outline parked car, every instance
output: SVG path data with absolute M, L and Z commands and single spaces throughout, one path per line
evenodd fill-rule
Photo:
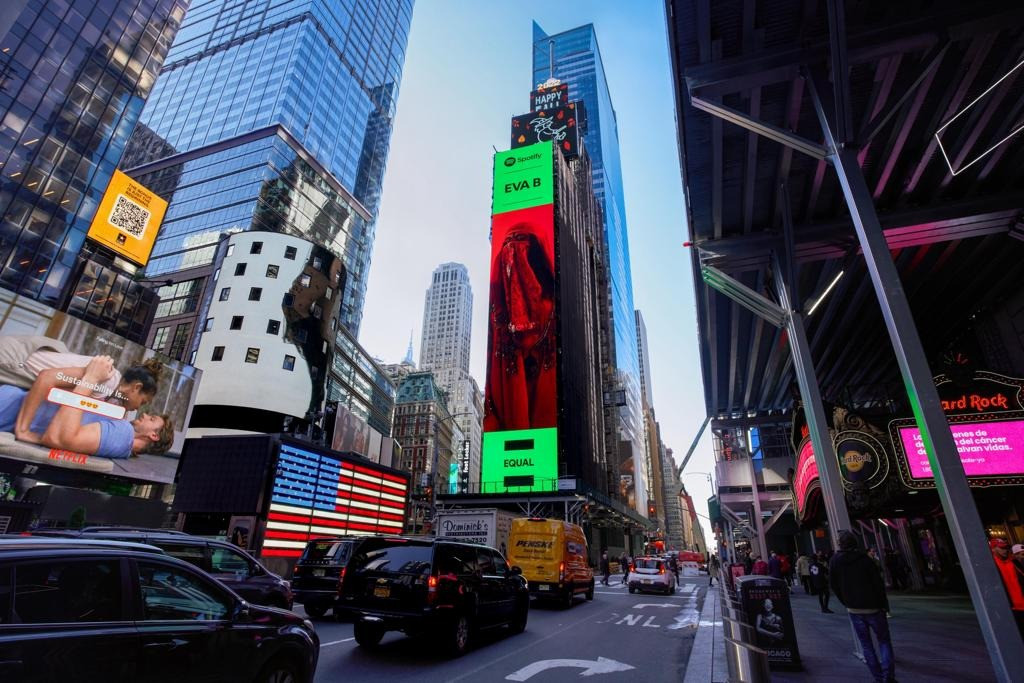
M 196 536 L 173 530 L 108 527 L 89 527 L 78 533 L 78 537 L 129 541 L 150 544 L 161 548 L 168 554 L 193 564 L 223 583 L 251 603 L 287 609 L 291 609 L 293 602 L 292 590 L 288 581 L 268 570 L 257 560 L 243 550 L 228 542 Z
M 653 591 L 662 592 L 667 595 L 676 592 L 676 578 L 667 560 L 656 557 L 640 557 L 634 559 L 627 577 L 628 592 L 633 593 L 640 591 Z
M 308 542 L 293 571 L 291 586 L 295 602 L 302 604 L 307 614 L 314 618 L 322 618 L 328 610 L 334 610 L 335 616 L 342 616 L 343 611 L 338 603 L 340 586 L 347 565 L 353 554 L 353 549 L 362 541 L 363 537 L 325 537 L 312 539 Z
M 400 630 L 411 636 L 433 635 L 447 654 L 458 656 L 465 652 L 476 631 L 506 626 L 514 633 L 522 633 L 528 624 L 529 590 L 519 567 L 510 567 L 499 551 L 489 547 L 444 539 L 387 536 L 370 538 L 360 544 L 347 564 L 342 584 L 341 603 L 355 617 L 354 636 L 360 646 L 370 648 L 377 646 L 387 631 Z
M 167 555 L 154 546 L 96 539 L 18 537 L 0 540 L 0 680 L 30 683 L 58 682 L 169 683 L 195 682 L 278 683 L 289 681 L 310 683 L 314 678 L 320 641 L 310 622 L 283 610 L 253 606 L 195 566 Z
M 511 562 L 523 568 L 524 577 L 529 583 L 529 591 L 534 597 L 558 600 L 567 607 L 572 605 L 576 595 L 583 594 L 587 600 L 592 600 L 594 595 L 594 573 L 588 562 L 587 539 L 581 527 L 561 520 L 531 517 L 512 520 L 509 536 L 509 554 Z

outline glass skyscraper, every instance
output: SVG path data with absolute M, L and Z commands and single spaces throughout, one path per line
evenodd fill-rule
M 266 158 L 259 162 L 271 171 L 242 183 L 220 180 L 189 185 L 184 174 L 178 187 L 161 193 L 171 203 L 146 276 L 154 278 L 210 263 L 220 234 L 227 230 L 267 229 L 266 211 L 278 208 L 280 230 L 311 238 L 341 255 L 347 273 L 341 322 L 354 334 L 358 334 L 379 201 L 414 0 L 249 0 L 196 0 L 189 11 L 141 119 L 144 125 L 131 143 L 155 152 L 148 156 L 132 153 L 134 162 L 148 162 L 130 174 L 137 177 L 152 170 L 150 163 L 170 153 L 193 153 L 188 162 L 196 166 L 195 151 L 232 156 L 224 151 L 261 131 L 281 130 L 280 137 L 293 142 L 290 146 L 315 161 L 321 177 L 312 183 L 343 188 L 345 217 L 330 217 L 326 206 L 312 207 L 307 213 L 325 215 L 342 228 L 327 241 L 318 240 L 288 218 L 288 207 L 274 206 L 285 185 L 277 179 L 294 173 Z
M 136 315 L 132 303 L 144 298 L 124 271 L 110 270 L 110 263 L 82 262 L 79 257 L 90 224 L 189 4 L 187 0 L 28 0 L 0 43 L 0 285 L 56 307 L 63 306 L 74 279 L 76 294 L 88 303 L 79 313 L 88 311 L 99 324 L 120 318 L 127 321 Z M 88 293 L 102 290 L 102 303 L 93 307 Z M 13 8 L 6 7 L 5 20 Z
M 533 27 L 533 87 L 542 84 L 552 76 L 569 85 L 569 100 L 583 100 L 587 119 L 585 146 L 591 160 L 594 193 L 603 211 L 605 245 L 610 284 L 610 301 L 616 379 L 626 396 L 626 405 L 619 408 L 619 457 L 634 457 L 635 475 L 646 479 L 646 473 L 642 472 L 644 458 L 641 385 L 623 186 L 616 116 L 612 103 L 594 27 L 590 24 L 552 35 L 547 35 L 535 21 Z M 554 74 L 550 69 L 552 52 L 554 59 Z M 638 481 L 638 491 L 647 484 Z

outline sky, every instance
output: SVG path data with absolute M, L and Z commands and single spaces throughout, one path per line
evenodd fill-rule
M 580 0 L 501 2 L 470 0 L 416 0 L 385 179 L 359 340 L 367 351 L 388 363 L 404 358 L 412 330 L 415 359 L 418 363 L 425 293 L 435 267 L 450 260 L 467 266 L 474 296 L 470 371 L 484 388 L 492 155 L 509 148 L 510 117 L 528 112 L 532 69 L 532 19 L 550 35 L 591 22 L 595 26 L 618 124 L 635 305 L 642 312 L 648 332 L 655 409 L 665 443 L 681 461 L 705 418 L 689 250 L 681 245 L 687 238 L 676 132 L 675 106 L 663 3 L 658 0 Z M 699 514 L 706 515 L 711 488 L 704 473 L 713 466 L 710 438 L 705 434 L 687 467 L 683 480 Z M 711 539 L 707 518 L 700 518 L 707 538 Z

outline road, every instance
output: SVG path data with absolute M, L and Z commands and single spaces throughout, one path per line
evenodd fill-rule
M 365 651 L 354 642 L 352 623 L 334 622 L 329 617 L 315 622 L 322 643 L 316 683 L 388 681 L 436 682 L 526 680 L 531 683 L 560 682 L 581 677 L 590 665 L 606 672 L 588 675 L 585 680 L 602 683 L 681 680 L 695 635 L 708 577 L 681 577 L 679 590 L 675 595 L 630 594 L 615 576 L 611 587 L 597 586 L 593 602 L 586 602 L 581 595 L 570 610 L 533 601 L 526 633 L 509 636 L 504 629 L 481 635 L 470 652 L 458 659 L 446 659 L 435 652 L 428 640 L 413 640 L 400 633 L 388 633 L 377 651 Z

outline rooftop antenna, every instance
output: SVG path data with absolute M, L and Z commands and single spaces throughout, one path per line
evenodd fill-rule
M 549 42 L 549 80 L 554 80 L 554 44 L 555 42 L 552 38 Z

